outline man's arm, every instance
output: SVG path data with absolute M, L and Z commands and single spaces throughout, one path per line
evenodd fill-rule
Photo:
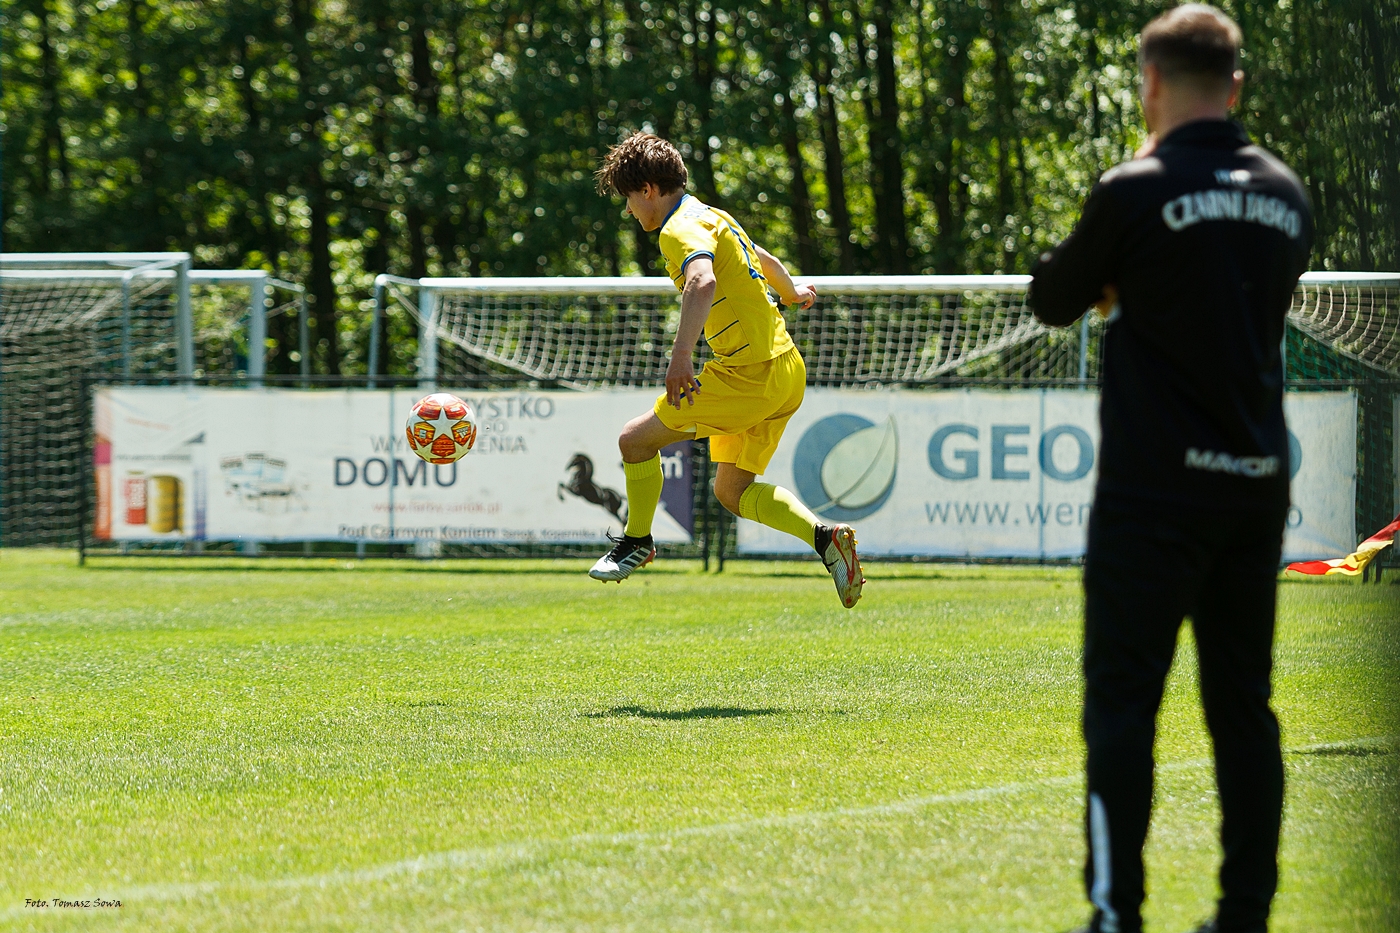
M 776 290 L 783 303 L 789 305 L 797 305 L 804 309 L 810 307 L 817 297 L 813 286 L 795 284 L 784 264 L 769 252 L 755 245 L 762 271 L 769 284 Z
M 1105 314 L 1117 299 L 1115 284 L 1112 280 L 1114 252 L 1118 244 L 1110 220 L 1106 193 L 1097 186 L 1087 200 L 1081 218 L 1074 231 L 1058 246 L 1042 255 L 1032 270 L 1033 281 L 1028 299 L 1038 319 L 1050 326 L 1066 326 L 1078 320 L 1092 304 Z
M 699 391 L 700 383 L 695 377 L 692 358 L 695 347 L 706 323 L 713 301 L 716 284 L 712 260 L 702 255 L 692 259 L 685 268 L 685 279 L 681 300 L 681 314 L 666 377 L 667 404 L 679 409 L 683 396 L 689 404 L 694 405 L 693 393 Z

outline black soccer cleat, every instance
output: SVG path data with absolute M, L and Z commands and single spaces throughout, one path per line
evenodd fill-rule
M 652 536 L 649 534 L 643 537 L 616 536 L 608 535 L 614 546 L 606 555 L 598 560 L 589 572 L 590 577 L 605 582 L 611 581 L 620 582 L 636 570 L 650 563 L 654 558 L 656 553 Z

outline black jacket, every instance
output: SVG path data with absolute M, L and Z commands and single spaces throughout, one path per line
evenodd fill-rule
M 1163 499 L 1198 505 L 1276 506 L 1286 500 L 1289 471 L 1288 442 L 1282 407 L 1283 373 L 1280 345 L 1293 291 L 1310 255 L 1312 220 L 1305 192 L 1295 175 L 1275 157 L 1251 143 L 1238 123 L 1210 120 L 1182 125 L 1163 139 L 1151 156 L 1126 163 L 1107 172 L 1092 190 L 1074 233 L 1035 264 L 1030 301 L 1039 320 L 1060 327 L 1078 319 L 1110 283 L 1118 289 L 1120 311 L 1109 320 L 1104 339 L 1098 494 Z

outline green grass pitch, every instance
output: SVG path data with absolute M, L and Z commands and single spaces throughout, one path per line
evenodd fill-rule
M 0 564 L 0 928 L 45 930 L 688 931 L 1062 931 L 1083 922 L 1078 570 L 871 566 L 864 602 L 848 613 L 815 563 L 731 564 L 721 576 L 665 559 L 619 587 L 589 581 L 582 562 L 436 565 L 98 560 L 81 570 L 70 553 L 5 551 Z M 1286 732 L 1288 790 L 1276 932 L 1382 931 L 1400 910 L 1392 835 L 1400 754 L 1386 697 L 1396 649 L 1382 629 L 1397 607 L 1393 585 L 1282 584 L 1276 702 Z M 1174 933 L 1210 916 L 1214 893 L 1216 803 L 1186 633 L 1160 722 L 1158 802 L 1148 849 L 1150 930 Z M 121 908 L 25 907 L 25 900 L 119 898 Z

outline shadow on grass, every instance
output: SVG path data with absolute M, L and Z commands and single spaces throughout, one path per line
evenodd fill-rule
M 637 718 L 674 721 L 704 719 L 723 719 L 778 715 L 785 713 L 783 709 L 769 708 L 719 707 L 715 706 L 696 707 L 682 711 L 652 710 L 639 706 L 621 706 L 601 712 L 584 714 L 585 718 Z
M 1299 751 L 1296 754 L 1320 757 L 1361 757 L 1382 756 L 1392 754 L 1393 749 L 1387 745 L 1377 744 L 1356 744 L 1354 745 L 1336 745 Z

